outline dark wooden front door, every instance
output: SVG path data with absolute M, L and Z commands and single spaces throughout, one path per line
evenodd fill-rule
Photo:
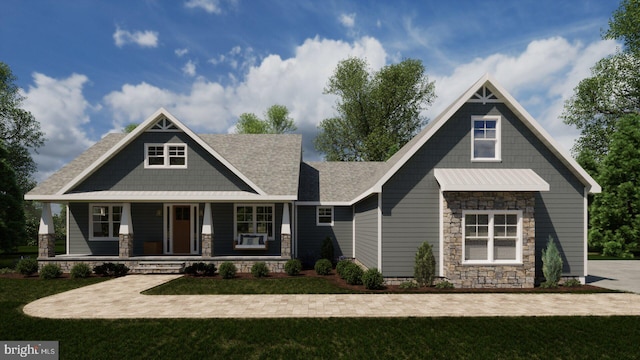
M 186 254 L 190 253 L 190 239 L 191 215 L 190 206 L 173 206 L 173 254 Z

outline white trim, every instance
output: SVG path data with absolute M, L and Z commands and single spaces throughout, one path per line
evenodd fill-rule
M 588 192 L 586 187 L 584 191 L 583 208 L 583 237 L 584 243 L 583 247 L 584 257 L 584 277 L 588 276 Z M 581 279 L 581 283 L 584 284 L 584 283 Z
M 444 278 L 444 218 L 444 197 L 443 192 L 440 188 L 439 193 L 439 276 Z
M 153 126 L 161 116 L 165 117 L 202 147 L 219 161 L 226 167 L 260 195 L 267 195 L 264 191 L 248 178 L 217 152 L 208 144 L 166 110 L 164 108 L 160 108 L 115 145 L 106 152 L 58 191 L 55 195 L 62 195 L 64 194 L 79 184 L 105 163 L 117 154 L 118 152 L 144 132 Z
M 212 235 L 214 230 L 213 223 L 211 207 L 211 203 L 207 202 L 206 201 L 205 205 L 203 217 L 202 231 L 200 232 L 203 234 Z
M 293 222 L 295 225 L 293 230 L 295 234 L 295 239 L 292 239 L 292 251 L 291 249 L 292 258 L 297 258 L 298 256 L 298 229 L 297 225 L 298 213 L 298 208 L 297 203 L 292 203 L 292 210 L 294 215 Z M 293 247 L 293 243 L 295 243 L 295 250 Z
M 381 273 L 383 271 L 382 262 L 382 194 L 378 192 L 378 206 L 377 213 L 378 217 L 377 222 L 377 229 L 378 235 L 377 233 L 378 252 L 377 257 L 378 265 L 378 269 Z
M 253 207 L 252 214 L 252 228 L 249 232 L 241 234 L 257 234 L 257 214 L 256 207 L 272 207 L 272 233 L 267 235 L 267 240 L 270 241 L 275 240 L 276 214 L 276 208 L 274 203 L 234 203 L 233 206 L 233 219 L 234 239 L 238 239 L 238 235 L 240 235 L 237 231 L 237 209 L 239 206 L 246 207 Z
M 334 213 L 335 211 L 333 206 L 316 206 L 316 226 L 334 226 Z M 330 214 L 330 222 L 320 222 L 320 217 L 321 217 L 320 213 L 320 209 L 329 209 L 331 213 Z M 325 213 L 324 217 L 328 217 Z
M 121 220 L 119 230 L 119 234 L 123 234 L 125 235 L 129 234 L 133 234 L 132 218 L 131 213 L 131 203 L 123 203 L 121 213 Z
M 163 205 L 163 210 L 162 214 L 163 218 L 163 249 L 162 254 L 173 254 L 173 234 L 172 227 L 173 219 L 172 208 L 171 204 L 165 203 Z
M 462 265 L 522 265 L 523 247 L 522 245 L 523 241 L 523 214 L 522 210 L 463 210 L 461 222 L 462 230 L 462 257 L 460 260 Z M 490 260 L 494 258 L 493 249 L 493 243 L 495 239 L 494 234 L 494 215 L 517 215 L 516 255 L 516 260 Z M 475 214 L 488 215 L 489 217 L 487 240 L 487 260 L 465 260 L 466 223 L 465 222 L 467 214 Z
M 471 116 L 471 162 L 501 162 L 501 143 L 502 145 L 501 136 L 501 116 L 491 115 L 479 116 Z M 496 121 L 496 129 L 495 150 L 495 157 L 491 158 L 481 158 L 483 157 L 476 158 L 474 154 L 475 152 L 475 121 Z
M 163 254 L 170 255 L 174 253 L 173 240 L 173 230 L 175 218 L 174 212 L 173 210 L 175 206 L 189 207 L 190 214 L 189 237 L 189 255 L 195 255 L 199 253 L 200 243 L 201 238 L 200 233 L 199 204 L 189 203 L 165 203 L 163 206 Z
M 53 220 L 51 208 L 51 204 L 47 202 L 43 203 L 42 204 L 41 216 L 40 220 L 38 234 L 40 235 L 55 234 L 55 228 Z
M 144 146 L 145 150 L 144 159 L 144 169 L 188 169 L 188 146 L 184 143 L 145 143 Z M 170 155 L 169 150 L 171 146 L 183 147 L 184 153 L 184 165 L 171 165 L 170 160 L 171 156 Z M 163 165 L 153 165 L 149 164 L 149 147 L 163 147 Z
M 66 250 L 66 254 L 70 254 L 70 237 L 69 233 L 70 219 L 69 220 L 70 213 L 69 208 L 69 204 L 66 204 L 66 235 L 65 233 L 66 241 L 66 246 L 65 244 Z
M 349 206 L 353 205 L 353 203 L 348 201 L 298 201 L 295 203 L 299 206 Z
M 355 206 L 352 206 L 352 258 L 356 258 L 356 215 Z
M 291 201 L 296 199 L 296 195 L 269 195 L 265 196 L 246 192 L 236 191 L 97 191 L 93 192 L 74 193 L 57 195 L 25 195 L 25 200 L 48 201 L 55 201 L 66 202 L 70 201 L 93 202 L 165 202 L 169 201 L 182 202 L 207 202 L 220 201 L 225 202 L 248 201 L 256 202 L 259 201 L 278 202 L 283 201 Z
M 283 207 L 282 222 L 280 232 L 281 235 L 291 235 L 291 222 L 292 224 L 291 218 L 289 214 L 289 204 L 287 203 L 283 203 Z
M 117 234 L 112 234 L 113 230 L 113 207 L 121 207 L 124 205 L 120 203 L 89 203 L 88 210 L 89 215 L 88 220 L 89 224 L 88 229 L 89 232 L 88 241 L 119 241 L 119 230 Z M 109 207 L 109 220 L 108 218 L 109 227 L 110 237 L 95 237 L 93 229 L 93 207 Z

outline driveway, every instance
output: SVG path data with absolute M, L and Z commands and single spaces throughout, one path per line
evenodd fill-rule
M 592 260 L 588 262 L 588 275 L 586 280 L 587 284 L 601 287 L 609 289 L 628 291 L 640 294 L 640 260 Z

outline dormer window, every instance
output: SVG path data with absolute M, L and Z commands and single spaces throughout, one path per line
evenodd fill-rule
M 185 144 L 167 143 L 169 144 L 145 144 L 145 168 L 187 168 L 187 148 Z
M 471 143 L 471 157 L 472 161 L 501 161 L 501 147 L 500 116 L 473 116 L 472 120 Z

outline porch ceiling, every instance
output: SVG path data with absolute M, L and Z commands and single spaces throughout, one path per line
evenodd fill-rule
M 440 186 L 442 191 L 550 191 L 550 185 L 531 169 L 434 169 L 434 175 Z

